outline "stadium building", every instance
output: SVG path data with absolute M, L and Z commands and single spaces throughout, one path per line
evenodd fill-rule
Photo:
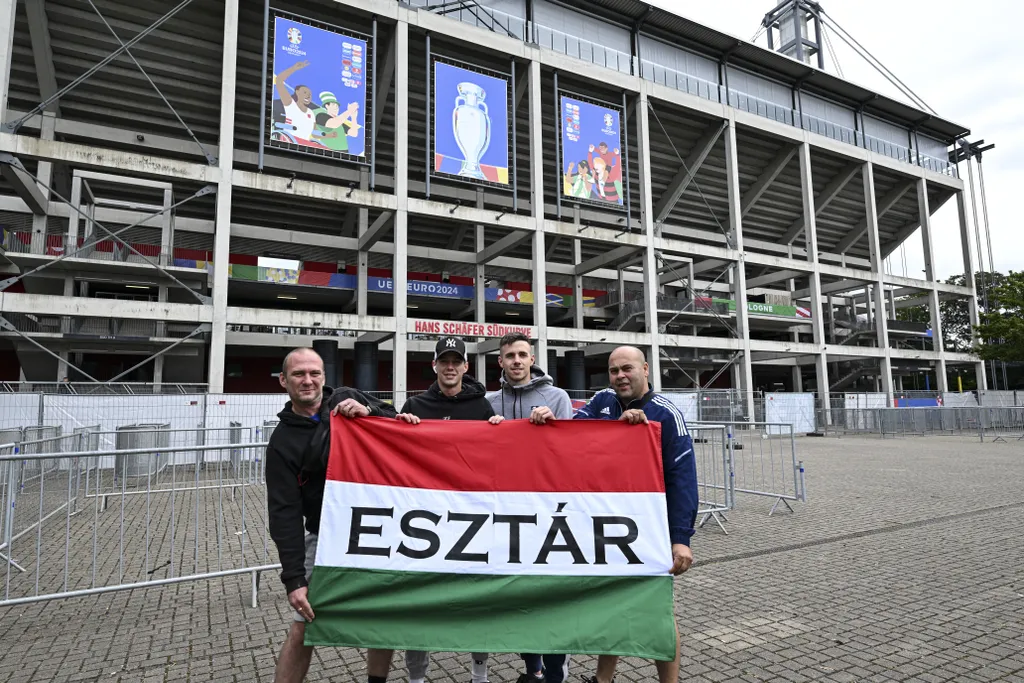
M 932 266 L 934 245 L 959 240 L 966 274 L 974 273 L 963 183 L 948 150 L 968 129 L 829 74 L 820 67 L 814 17 L 799 5 L 776 25 L 782 55 L 635 0 L 464 0 L 275 0 L 267 3 L 233 0 L 0 0 L 0 227 L 0 379 L 19 389 L 57 382 L 144 382 L 158 392 L 205 384 L 210 392 L 273 392 L 282 354 L 298 345 L 316 346 L 343 383 L 404 397 L 432 383 L 431 350 L 439 333 L 465 337 L 476 375 L 497 381 L 497 338 L 519 329 L 537 340 L 538 362 L 569 390 L 586 391 L 604 386 L 607 354 L 618 343 L 647 348 L 655 388 L 726 387 L 742 392 L 744 412 L 753 416 L 755 391 L 815 391 L 819 399 L 847 391 L 899 392 L 906 377 L 927 374 L 940 392 L 955 365 L 985 386 L 985 369 L 975 356 L 943 350 L 938 309 L 940 300 L 965 299 L 976 323 L 975 289 L 939 283 Z M 892 275 L 883 262 L 909 239 L 927 266 L 922 278 Z M 959 213 L 959 231 L 934 235 L 931 216 L 951 200 Z M 914 305 L 930 311 L 931 324 L 897 321 L 897 308 Z

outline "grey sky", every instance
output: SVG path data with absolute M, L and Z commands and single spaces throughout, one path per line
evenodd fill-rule
M 995 267 L 999 271 L 1024 270 L 1024 240 L 1017 212 L 1024 189 L 1024 42 L 1020 34 L 1024 4 L 1011 0 L 987 0 L 971 3 L 949 0 L 821 0 L 824 10 L 942 116 L 972 129 L 971 141 L 982 139 L 997 146 L 983 158 Z M 748 41 L 754 36 L 765 13 L 775 7 L 775 0 L 729 0 L 725 2 L 699 2 L 691 0 L 648 0 L 650 3 Z M 938 276 L 943 277 L 963 271 L 954 201 L 949 201 L 933 218 Z M 847 79 L 893 97 L 906 101 L 881 75 L 832 35 L 836 56 Z M 919 231 L 905 243 L 906 270 L 908 277 L 922 277 L 923 261 Z M 898 250 L 891 258 L 892 273 L 904 275 L 903 255 Z M 826 57 L 827 71 L 836 72 L 830 58 Z M 766 46 L 764 35 L 756 42 Z

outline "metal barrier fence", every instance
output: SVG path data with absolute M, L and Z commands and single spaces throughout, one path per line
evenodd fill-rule
M 938 408 L 884 408 L 832 410 L 832 422 L 826 430 L 826 434 L 837 436 L 847 435 L 876 436 L 883 438 L 904 438 L 912 436 L 956 436 L 973 439 L 977 438 L 980 442 L 1015 441 L 1024 440 L 1024 407 L 942 407 Z
M 790 501 L 806 502 L 805 473 L 802 461 L 797 461 L 795 436 L 792 424 L 760 422 L 726 423 L 730 470 L 729 487 L 734 508 L 739 494 L 766 497 L 775 500 L 768 516 L 773 515 L 781 503 L 792 512 Z M 705 426 L 699 423 L 689 425 L 691 430 Z
M 723 523 L 728 521 L 725 513 L 733 509 L 733 493 L 731 489 L 731 465 L 726 425 L 701 424 L 703 425 L 687 425 L 693 442 L 694 454 L 698 478 L 699 516 L 698 528 L 703 528 L 708 521 L 714 520 L 724 533 L 729 534 Z
M 3 540 L 0 551 L 4 569 L 1 606 L 6 606 L 239 574 L 251 574 L 254 607 L 260 573 L 278 567 L 271 560 L 265 487 L 260 464 L 266 442 L 170 447 L 155 444 L 166 463 L 158 473 L 148 464 L 158 454 L 154 448 L 94 450 L 27 455 L 13 452 L 14 446 L 0 446 L 0 480 L 7 482 L 3 495 Z M 42 475 L 24 487 L 15 487 L 22 462 L 35 461 Z

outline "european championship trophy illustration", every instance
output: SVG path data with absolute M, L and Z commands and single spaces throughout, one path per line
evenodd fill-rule
M 489 146 L 491 139 L 491 123 L 487 106 L 484 100 L 487 94 L 479 85 L 468 82 L 461 82 L 457 87 L 459 94 L 455 99 L 456 106 L 453 111 L 453 126 L 455 139 L 464 159 L 458 175 L 480 179 L 487 179 L 480 166 L 480 159 Z

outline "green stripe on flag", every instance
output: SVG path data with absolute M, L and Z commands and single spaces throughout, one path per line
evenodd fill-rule
M 314 569 L 308 595 L 317 618 L 306 626 L 304 644 L 437 651 L 603 654 L 672 660 L 676 653 L 672 577 L 563 576 L 497 575 L 390 571 L 318 566 Z

